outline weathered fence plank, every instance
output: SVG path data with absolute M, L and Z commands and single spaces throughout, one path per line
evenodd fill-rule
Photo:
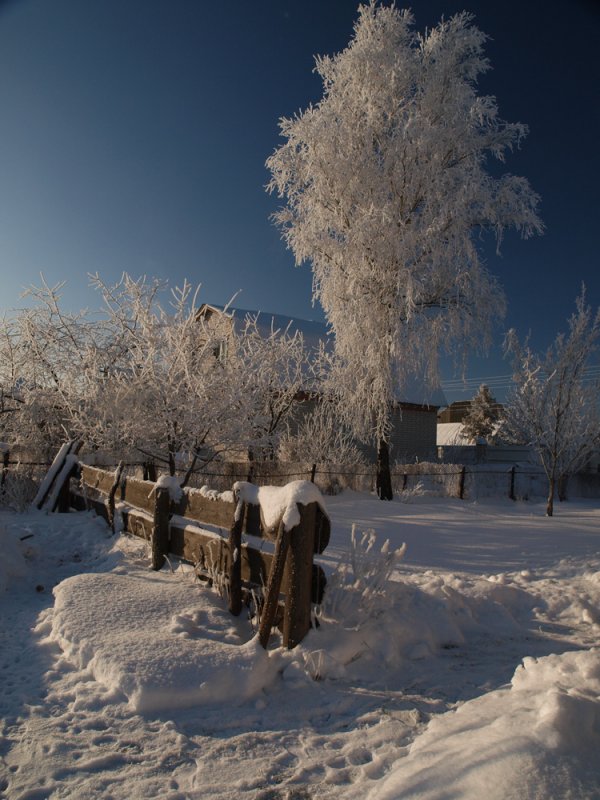
M 196 566 L 207 575 L 219 569 L 224 559 L 228 559 L 228 549 L 224 554 L 223 549 L 225 540 L 219 534 L 192 528 L 193 526 L 171 520 L 170 527 L 170 553 Z
M 292 531 L 285 528 L 282 521 L 280 522 L 277 535 L 272 567 L 269 573 L 265 596 L 265 600 L 262 610 L 259 631 L 259 640 L 262 647 L 266 649 L 270 636 L 279 602 L 279 597 L 281 590 L 281 586 L 286 566 Z M 284 644 L 286 644 L 284 635 Z
M 49 469 L 47 474 L 40 487 L 33 502 L 34 506 L 41 510 L 48 503 L 50 503 L 50 510 L 55 510 L 58 496 L 62 487 L 63 482 L 69 483 L 71 473 L 71 469 L 66 469 L 68 462 L 68 457 L 77 454 L 82 444 L 80 440 L 72 440 L 62 445 Z M 58 481 L 61 485 L 56 485 Z
M 230 530 L 234 521 L 236 505 L 233 501 L 229 502 L 224 500 L 214 500 L 206 497 L 196 490 L 186 489 L 181 500 L 173 505 L 173 513 L 188 519 L 197 520 Z
M 241 613 L 242 607 L 242 579 L 241 574 L 242 568 L 241 555 L 243 516 L 243 507 L 239 516 L 240 517 L 236 517 L 230 531 L 229 538 L 228 547 L 230 555 L 229 580 L 229 610 L 233 615 L 237 616 Z
M 115 511 L 115 500 L 116 494 L 121 482 L 121 478 L 124 466 L 122 460 L 118 465 L 113 477 L 113 481 L 108 493 L 107 503 L 106 504 L 109 524 L 114 533 L 115 530 L 114 519 Z
M 154 490 L 155 484 L 149 481 L 143 481 L 132 478 L 128 478 L 122 483 L 120 495 L 120 500 L 128 505 L 133 506 L 153 515 L 154 513 Z
M 10 452 L 8 448 L 4 449 L 0 445 L 0 451 L 2 454 L 2 468 L 0 472 L 0 489 L 4 486 L 8 472 L 9 463 L 10 459 Z
M 97 491 L 108 494 L 111 490 L 114 479 L 113 473 L 89 465 L 81 464 L 81 478 L 86 486 Z
M 145 539 L 150 542 L 152 536 L 153 524 L 153 516 L 148 515 L 147 512 L 138 511 L 131 508 L 127 509 L 121 507 L 119 510 L 122 516 L 124 530 L 138 537 Z

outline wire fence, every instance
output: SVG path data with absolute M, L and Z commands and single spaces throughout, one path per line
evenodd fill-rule
M 459 498 L 470 502 L 486 498 L 509 498 L 513 500 L 539 500 L 546 497 L 548 488 L 547 479 L 543 471 L 530 465 L 496 464 L 463 465 L 428 462 L 405 464 L 395 464 L 392 468 L 392 485 L 395 495 L 402 499 L 409 499 L 417 495 Z M 259 485 L 272 485 L 279 486 L 294 480 L 311 480 L 325 495 L 334 495 L 346 490 L 374 493 L 376 485 L 376 465 L 328 464 L 310 464 L 303 462 L 254 461 L 250 462 L 234 462 L 214 461 L 208 465 L 197 467 L 189 477 L 188 485 L 197 488 L 204 486 L 221 491 L 229 490 L 236 481 L 249 481 Z M 0 454 L 2 461 L 0 472 L 0 506 L 21 510 L 31 503 L 52 459 L 36 458 L 14 458 L 11 452 L 5 451 Z M 600 498 L 600 473 L 581 473 L 569 477 L 566 488 L 568 497 Z M 146 461 L 132 460 L 124 464 L 124 475 L 155 480 L 162 471 Z M 107 464 L 106 453 L 83 459 L 88 463 L 109 468 L 117 464 Z M 176 469 L 176 475 L 181 478 L 186 474 L 186 469 Z

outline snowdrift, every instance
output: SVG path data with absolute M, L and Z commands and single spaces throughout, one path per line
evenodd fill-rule
M 55 605 L 50 636 L 80 668 L 88 667 L 97 680 L 115 691 L 125 694 L 133 711 L 154 712 L 197 705 L 225 703 L 230 706 L 255 697 L 272 681 L 278 670 L 278 656 L 266 654 L 255 638 L 245 641 L 250 626 L 233 617 L 221 606 L 217 595 L 189 584 L 176 581 L 168 574 L 150 576 L 140 572 L 132 574 L 83 574 L 65 580 L 55 588 Z
M 465 800 L 528 800 L 564 797 L 578 798 L 598 796 L 598 772 L 590 767 L 600 750 L 600 649 L 572 652 L 538 659 L 528 658 L 516 670 L 510 686 L 484 695 L 432 720 L 423 734 L 416 739 L 405 757 L 398 761 L 385 780 L 368 795 L 370 800 L 391 800 L 415 798 L 426 800 L 455 797 Z

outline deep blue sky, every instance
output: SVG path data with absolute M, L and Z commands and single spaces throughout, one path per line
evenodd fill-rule
M 85 275 L 96 270 L 111 281 L 124 271 L 202 283 L 201 301 L 224 303 L 240 288 L 237 305 L 299 317 L 322 319 L 320 308 L 312 308 L 310 267 L 297 268 L 268 217 L 278 203 L 263 191 L 269 177 L 263 163 L 278 143 L 278 120 L 320 99 L 321 85 L 313 73 L 314 55 L 337 52 L 349 42 L 358 0 L 220 0 L 0 0 L 0 308 L 19 307 L 21 290 L 43 273 L 50 283 L 66 280 L 65 301 L 72 309 L 96 304 Z M 500 344 L 503 328 L 515 326 L 523 335 L 531 328 L 535 347 L 545 347 L 565 324 L 583 280 L 593 306 L 600 304 L 600 272 L 598 260 L 600 152 L 600 7 L 591 0 L 502 0 L 421 0 L 412 5 L 419 30 L 463 8 L 475 13 L 477 25 L 492 38 L 486 50 L 493 67 L 480 86 L 483 92 L 496 95 L 502 118 L 528 123 L 531 131 L 521 150 L 507 161 L 507 170 L 527 177 L 543 199 L 541 211 L 548 232 L 542 237 L 525 242 L 509 233 L 500 259 L 490 250 L 488 264 L 506 289 L 509 314 L 496 339 Z M 475 380 L 510 373 L 497 346 L 487 360 L 473 360 L 469 376 Z M 449 392 L 450 400 L 472 392 Z

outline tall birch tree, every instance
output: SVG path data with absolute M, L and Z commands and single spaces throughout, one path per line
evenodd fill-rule
M 502 121 L 494 97 L 477 95 L 477 78 L 490 68 L 482 50 L 487 37 L 473 25 L 471 14 L 460 13 L 421 35 L 414 30 L 413 14 L 373 2 L 360 6 L 354 34 L 347 48 L 333 57 L 317 57 L 316 70 L 323 82 L 323 99 L 299 114 L 279 121 L 284 143 L 266 160 L 272 176 L 267 188 L 288 202 L 274 217 L 298 265 L 309 260 L 313 271 L 313 298 L 320 302 L 335 334 L 338 373 L 335 384 L 343 395 L 346 420 L 359 437 L 379 443 L 379 497 L 392 499 L 388 449 L 392 410 L 410 373 L 425 374 L 431 383 L 436 380 L 439 348 L 487 347 L 493 322 L 504 310 L 503 293 L 478 252 L 481 231 L 492 231 L 499 245 L 504 229 L 514 227 L 525 237 L 543 229 L 537 212 L 538 198 L 525 179 L 487 170 L 488 157 L 501 161 L 527 134 L 526 125 Z

